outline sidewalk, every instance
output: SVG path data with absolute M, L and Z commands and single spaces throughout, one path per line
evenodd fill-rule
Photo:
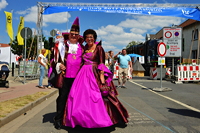
M 57 93 L 57 89 L 55 88 L 47 89 L 49 88 L 43 89 L 37 87 L 39 79 L 28 80 L 27 79 L 25 83 L 21 82 L 24 81 L 23 78 L 23 77 L 18 78 L 14 77 L 11 76 L 11 73 L 10 73 L 7 79 L 9 82 L 9 88 L 4 87 L 0 87 L 0 102 L 16 98 L 28 95 L 34 94 L 38 92 L 44 92 L 48 91 L 50 92 L 49 95 L 42 97 L 36 101 L 33 102 L 27 105 L 22 108 L 15 111 L 11 113 L 6 117 L 2 118 L 0 118 L 0 127 L 1 127 L 19 116 L 25 113 L 29 110 L 31 109 L 45 100 L 49 97 Z M 43 81 L 43 84 L 46 85 L 47 85 L 47 79 L 46 77 Z

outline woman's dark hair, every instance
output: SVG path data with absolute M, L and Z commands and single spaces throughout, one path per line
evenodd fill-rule
M 97 33 L 92 29 L 86 29 L 88 30 L 84 31 L 83 35 L 84 39 L 84 42 L 86 40 L 86 36 L 89 34 L 92 34 L 94 38 L 95 42 L 94 40 L 95 43 L 97 38 Z

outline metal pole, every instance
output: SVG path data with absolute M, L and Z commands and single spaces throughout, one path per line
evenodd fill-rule
M 25 47 L 24 54 L 24 83 L 23 81 L 24 85 L 26 81 L 26 74 L 25 76 L 26 72 L 26 66 L 25 68 L 26 62 L 26 47 L 27 33 L 27 27 L 25 27 L 25 44 L 24 49 Z
M 172 58 L 172 74 L 174 77 L 174 58 Z
M 10 61 L 9 66 L 11 66 L 11 44 L 10 47 Z M 11 42 L 12 42 L 12 41 L 11 40 Z
M 14 40 L 10 39 L 10 60 L 9 65 L 11 68 L 11 45 L 13 41 Z M 12 8 L 11 13 L 13 13 L 13 9 Z M 14 32 L 13 35 L 14 37 Z
M 68 31 L 68 25 L 69 19 L 67 22 L 67 33 Z M 67 12 L 67 20 L 68 18 L 68 13 L 70 12 Z
M 160 85 L 162 89 L 162 65 L 160 65 Z

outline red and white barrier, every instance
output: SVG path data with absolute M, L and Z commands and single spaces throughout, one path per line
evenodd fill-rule
M 171 74 L 171 68 L 166 68 L 166 75 L 170 76 Z
M 127 77 L 128 79 L 132 79 L 132 72 L 130 70 L 130 65 L 128 71 L 128 76 Z
M 118 75 L 119 67 L 117 61 L 114 66 L 114 72 L 113 79 L 118 79 Z
M 150 68 L 150 78 L 153 79 L 157 79 L 157 73 L 158 75 L 157 71 L 157 68 Z
M 178 81 L 199 81 L 200 79 L 200 65 L 195 65 L 189 64 L 191 65 L 178 65 L 178 70 L 177 68 L 178 72 Z

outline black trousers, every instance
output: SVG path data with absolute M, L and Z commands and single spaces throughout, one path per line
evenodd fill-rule
M 56 100 L 56 114 L 55 119 L 56 121 L 60 121 L 60 120 L 62 121 L 66 105 L 66 103 L 70 90 L 74 80 L 74 78 L 64 78 L 63 85 L 63 87 L 61 88 L 59 88 L 59 95 Z

